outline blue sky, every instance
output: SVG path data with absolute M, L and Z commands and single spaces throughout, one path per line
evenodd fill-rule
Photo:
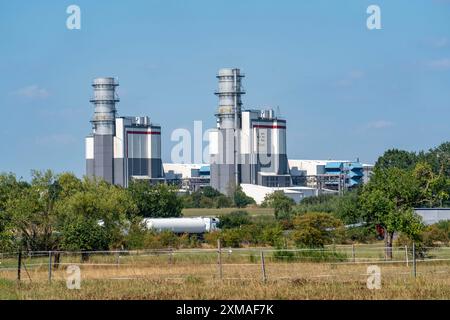
M 0 106 L 2 113 L 0 131 L 0 171 L 12 171 L 28 180 L 31 169 L 51 168 L 57 172 L 71 171 L 80 176 L 84 174 L 84 137 L 91 131 L 90 120 L 94 109 L 89 102 L 92 79 L 98 76 L 118 76 L 120 81 L 118 110 L 121 115 L 147 115 L 163 127 L 163 161 L 170 161 L 170 150 L 177 143 L 170 141 L 170 133 L 177 128 L 186 128 L 193 131 L 193 120 L 203 120 L 205 129 L 215 126 L 214 112 L 217 106 L 215 74 L 220 67 L 240 67 L 246 74 L 244 104 L 246 108 L 279 107 L 283 116 L 288 120 L 288 152 L 290 158 L 317 159 L 359 159 L 364 162 L 374 162 L 383 151 L 393 147 L 411 150 L 427 149 L 450 139 L 450 0 L 407 0 L 277 1 L 273 0 L 107 1 L 45 1 L 2 1 L 0 8 Z M 367 8 L 372 3 L 381 7 L 382 30 L 368 30 L 366 26 Z M 67 30 L 66 25 L 66 9 L 71 3 L 81 7 L 81 30 Z

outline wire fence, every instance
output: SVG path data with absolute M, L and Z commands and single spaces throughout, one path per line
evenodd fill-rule
M 218 242 L 218 247 L 213 249 L 179 249 L 141 250 L 97 251 L 41 251 L 0 253 L 0 278 L 32 282 L 65 280 L 67 276 L 67 267 L 75 265 L 80 268 L 82 280 L 117 280 L 150 279 L 173 281 L 197 278 L 218 280 L 265 281 L 289 280 L 294 281 L 344 281 L 368 278 L 367 266 L 376 265 L 381 267 L 383 279 L 397 279 L 407 277 L 431 276 L 437 278 L 450 276 L 450 247 L 421 247 L 419 252 L 414 246 L 410 247 L 405 246 L 389 248 L 369 245 L 331 246 L 320 249 L 293 249 L 253 248 L 222 248 Z

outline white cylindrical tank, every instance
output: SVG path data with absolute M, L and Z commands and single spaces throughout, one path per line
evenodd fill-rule
M 192 233 L 199 234 L 209 232 L 215 230 L 218 222 L 218 218 L 208 218 L 199 217 L 195 218 L 149 218 L 143 219 L 148 229 L 159 231 L 171 231 L 175 233 Z

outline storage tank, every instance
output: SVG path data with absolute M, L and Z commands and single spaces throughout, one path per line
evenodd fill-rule
M 219 219 L 215 218 L 201 217 L 194 218 L 149 218 L 143 219 L 148 229 L 159 231 L 171 231 L 175 233 L 181 233 L 200 234 L 216 230 Z

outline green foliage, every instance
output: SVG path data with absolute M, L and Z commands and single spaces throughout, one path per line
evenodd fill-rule
M 66 250 L 75 250 L 88 251 L 105 250 L 109 249 L 110 239 L 110 235 L 105 227 L 100 225 L 96 219 L 87 219 L 81 216 L 77 216 L 72 218 L 70 222 L 64 225 L 61 230 L 63 235 L 61 243 L 61 249 Z
M 372 225 L 364 225 L 366 226 L 354 227 L 348 228 L 345 232 L 345 239 L 349 242 L 365 243 L 369 243 L 377 240 L 377 235 L 375 227 Z
M 410 170 L 414 168 L 418 160 L 418 156 L 415 153 L 402 150 L 394 149 L 390 149 L 385 152 L 381 157 L 379 157 L 375 165 L 375 169 L 379 169 L 383 170 L 385 169 L 396 168 L 406 170 Z
M 138 180 L 132 182 L 129 187 L 128 191 L 136 205 L 138 209 L 137 214 L 143 217 L 177 217 L 181 216 L 181 211 L 183 207 L 183 202 L 177 195 L 177 191 L 175 187 L 164 184 L 151 185 L 145 181 Z
M 220 221 L 218 225 L 219 228 L 222 229 L 238 228 L 244 225 L 247 225 L 251 223 L 251 221 L 248 212 L 239 210 L 240 211 L 234 211 L 228 214 L 219 216 Z
M 363 209 L 366 215 L 366 220 L 375 224 L 379 224 L 385 229 L 388 234 L 388 245 L 392 244 L 392 237 L 394 232 L 398 231 L 403 232 L 414 239 L 421 231 L 423 227 L 419 217 L 414 213 L 413 209 L 421 200 L 422 194 L 417 180 L 411 171 L 408 171 L 395 167 L 386 169 L 376 169 L 369 183 L 365 185 L 362 194 L 362 203 Z
M 308 213 L 294 218 L 294 224 L 295 230 L 291 238 L 298 247 L 317 248 L 323 247 L 324 245 L 332 243 L 334 239 L 336 239 L 342 231 L 342 222 L 338 219 L 327 213 Z
M 236 188 L 233 194 L 233 197 L 234 205 L 239 208 L 243 208 L 251 204 L 255 204 L 256 203 L 254 199 L 250 197 L 249 197 L 243 192 L 241 187 L 240 186 Z
M 302 261 L 321 262 L 342 262 L 347 260 L 347 255 L 346 257 L 345 253 L 338 252 L 334 250 L 320 250 L 314 249 L 316 250 L 303 250 L 298 252 L 294 255 Z
M 33 171 L 31 186 L 17 189 L 14 195 L 11 195 L 6 202 L 4 210 L 14 234 L 17 244 L 24 247 L 29 250 L 50 250 L 55 248 L 56 238 L 54 232 L 54 226 L 58 216 L 55 207 L 57 202 L 60 189 L 57 181 L 57 177 L 49 170 L 44 172 Z
M 182 201 L 184 208 L 223 208 L 232 207 L 234 204 L 232 199 L 222 194 L 216 190 L 210 187 L 206 187 L 189 194 L 182 196 Z
M 448 230 L 443 229 L 438 226 L 440 225 L 435 224 L 434 225 L 428 226 L 425 229 L 421 236 L 421 239 L 425 246 L 430 247 L 438 245 L 446 245 L 450 242 Z
M 298 205 L 294 207 L 293 211 L 297 214 L 302 214 L 310 212 L 319 212 L 332 213 L 336 213 L 338 209 L 339 196 L 332 194 L 322 194 L 322 195 L 304 198 Z
M 206 197 L 213 199 L 218 197 L 222 195 L 220 192 L 213 188 L 209 186 L 202 188 L 201 191 L 202 195 L 204 195 Z
M 289 219 L 292 213 L 292 209 L 296 202 L 291 198 L 285 195 L 283 191 L 276 191 L 272 193 L 267 195 L 266 195 L 264 200 L 261 206 L 264 207 L 269 207 L 274 209 L 275 217 L 278 219 Z
M 11 250 L 17 246 L 14 236 L 14 225 L 12 219 L 11 213 L 8 209 L 7 204 L 11 202 L 18 194 L 22 193 L 24 189 L 26 189 L 30 187 L 28 183 L 18 180 L 14 174 L 10 173 L 0 174 L 0 251 L 6 251 Z
M 222 194 L 215 198 L 215 207 L 218 208 L 228 208 L 233 206 L 233 202 L 232 199 Z
M 295 261 L 295 253 L 292 251 L 280 249 L 278 250 L 273 252 L 273 259 L 276 261 L 288 262 Z

